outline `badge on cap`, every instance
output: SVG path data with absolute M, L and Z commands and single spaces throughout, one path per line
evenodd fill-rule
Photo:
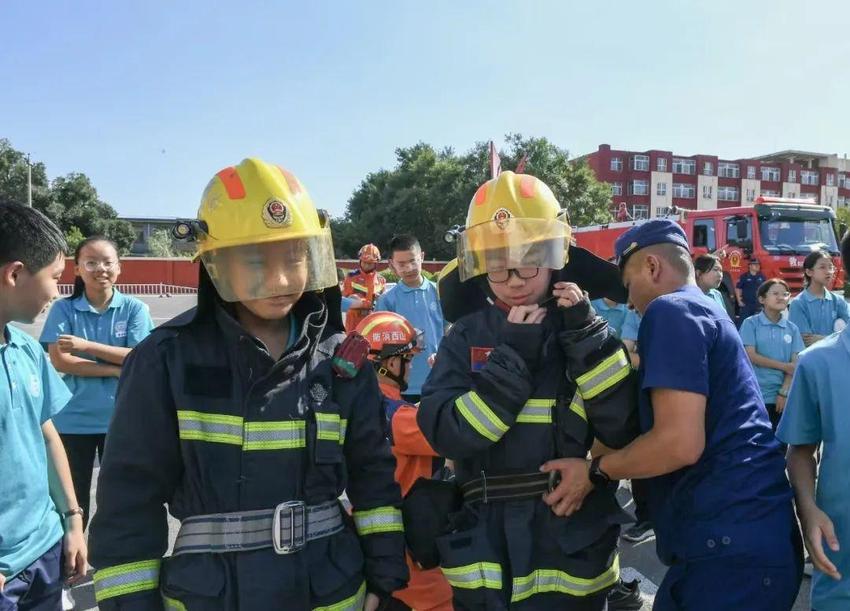
M 265 204 L 262 215 L 265 223 L 269 228 L 278 228 L 285 227 L 291 224 L 292 219 L 286 204 L 275 199 L 271 199 Z
M 629 245 L 629 246 L 624 249 L 621 255 L 621 257 L 623 257 L 629 254 L 633 251 L 638 247 L 638 242 L 634 241 Z

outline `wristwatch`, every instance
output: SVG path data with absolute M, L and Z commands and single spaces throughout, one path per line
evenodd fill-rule
M 592 459 L 589 469 L 589 479 L 594 486 L 598 488 L 606 486 L 611 483 L 611 479 L 600 467 L 601 456 Z
M 62 518 L 65 520 L 69 519 L 71 516 L 76 515 L 83 517 L 85 512 L 82 507 L 77 507 L 61 513 Z

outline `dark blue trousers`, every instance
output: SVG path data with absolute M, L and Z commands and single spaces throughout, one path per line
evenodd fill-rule
M 0 596 L 0 611 L 61 611 L 62 579 L 61 571 L 62 563 L 62 539 L 23 571 L 6 582 Z

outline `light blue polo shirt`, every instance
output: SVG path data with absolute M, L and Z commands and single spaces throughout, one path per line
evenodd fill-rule
M 616 336 L 620 337 L 625 320 L 629 311 L 628 307 L 624 304 L 616 304 L 610 307 L 604 299 L 597 299 L 590 302 L 598 315 L 607 321 L 609 326 Z
M 850 323 L 850 314 L 846 301 L 827 290 L 822 298 L 816 297 L 807 288 L 791 300 L 789 307 L 789 319 L 796 324 L 802 334 L 811 334 L 827 336 L 835 332 L 834 326 L 836 320 L 840 318 L 846 323 Z
M 60 334 L 68 334 L 111 346 L 133 348 L 145 338 L 153 328 L 148 306 L 138 299 L 123 294 L 115 290 L 107 309 L 100 313 L 91 306 L 84 294 L 75 299 L 64 299 L 54 303 L 48 315 L 40 340 L 45 346 L 57 342 Z M 101 434 L 106 433 L 113 410 L 118 381 L 116 377 L 104 377 L 98 378 L 67 375 L 63 379 L 74 396 L 54 421 L 59 432 L 67 434 Z M 79 355 L 84 358 L 94 358 L 84 355 Z
M 824 544 L 824 551 L 843 576 L 842 581 L 836 581 L 814 569 L 811 606 L 819 611 L 845 611 L 850 608 L 850 487 L 847 483 L 847 474 L 850 468 L 850 412 L 847 408 L 850 393 L 850 326 L 840 333 L 832 335 L 803 351 L 800 355 L 787 402 L 777 430 L 777 437 L 788 445 L 805 445 L 823 443 L 823 452 L 819 467 L 816 489 L 816 505 L 829 516 L 835 527 L 836 534 L 841 546 L 839 552 L 834 552 Z
M 641 316 L 633 309 L 627 312 L 622 328 L 620 336 L 621 340 L 628 340 L 637 342 L 639 329 L 641 320 Z
M 63 535 L 61 521 L 49 494 L 47 456 L 41 425 L 60 411 L 70 398 L 71 394 L 50 363 L 40 345 L 25 333 L 11 326 L 4 328 L 4 343 L 0 348 L 3 371 L 0 377 L 0 488 L 0 573 L 9 578 L 22 571 L 40 557 L 59 541 Z
M 785 363 L 790 363 L 793 354 L 801 353 L 805 348 L 800 331 L 795 324 L 781 316 L 779 322 L 773 323 L 763 312 L 744 319 L 740 329 L 740 333 L 744 346 L 753 346 L 759 355 Z M 785 376 L 784 372 L 776 369 L 753 365 L 765 404 L 776 404 L 776 396 L 782 385 Z
M 719 305 L 726 312 L 726 305 L 723 297 L 721 293 L 718 289 L 710 288 L 705 294 Z
M 405 317 L 415 328 L 424 332 L 426 346 L 413 358 L 408 388 L 404 394 L 420 395 L 422 387 L 430 371 L 427 361 L 432 354 L 436 354 L 440 342 L 444 334 L 445 324 L 435 283 L 423 277 L 423 283 L 418 287 L 412 288 L 400 281 L 392 288 L 380 296 L 376 304 L 376 311 L 392 311 Z

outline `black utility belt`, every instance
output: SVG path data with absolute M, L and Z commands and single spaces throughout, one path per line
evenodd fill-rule
M 560 477 L 557 470 L 549 473 L 537 472 L 502 475 L 488 475 L 482 471 L 480 478 L 472 480 L 460 485 L 464 503 L 480 502 L 484 503 L 539 498 L 544 494 L 551 492 L 558 484 Z

